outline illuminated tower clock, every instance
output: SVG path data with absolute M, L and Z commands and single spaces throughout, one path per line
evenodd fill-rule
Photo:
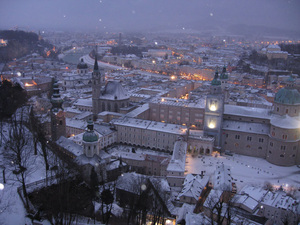
M 221 142 L 221 130 L 223 117 L 224 105 L 224 98 L 222 92 L 221 85 L 221 81 L 220 81 L 218 76 L 218 72 L 216 72 L 213 80 L 211 84 L 210 94 L 207 95 L 206 102 L 205 110 L 204 125 L 204 135 L 213 137 L 215 138 L 215 142 L 214 143 L 216 147 L 220 146 Z

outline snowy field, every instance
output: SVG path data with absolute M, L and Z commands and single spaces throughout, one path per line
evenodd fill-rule
M 186 159 L 186 173 L 193 173 L 200 174 L 203 170 L 205 175 L 212 175 L 217 165 L 222 163 L 231 167 L 231 174 L 236 185 L 239 191 L 244 185 L 248 184 L 259 185 L 263 185 L 267 182 L 269 182 L 278 188 L 281 184 L 286 190 L 288 190 L 293 187 L 300 190 L 300 170 L 297 166 L 287 167 L 283 167 L 274 165 L 268 162 L 264 159 L 252 157 L 233 154 L 233 156 L 205 156 L 193 157 L 188 155 Z

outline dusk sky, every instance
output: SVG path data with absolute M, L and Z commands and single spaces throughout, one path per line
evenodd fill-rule
M 8 29 L 17 27 L 27 30 L 34 29 L 73 30 L 140 30 L 140 31 L 154 28 L 161 29 L 168 28 L 173 29 L 183 27 L 189 28 L 190 24 L 195 25 L 212 24 L 218 26 L 239 24 L 268 26 L 274 28 L 299 30 L 300 12 L 300 0 L 1 0 L 0 15 L 0 29 Z

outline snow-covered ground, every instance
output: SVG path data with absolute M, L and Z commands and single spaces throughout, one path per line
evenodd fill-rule
M 14 170 L 14 166 L 5 159 L 3 153 L 4 151 L 8 151 L 5 148 L 5 143 L 3 142 L 0 146 L 0 165 L 5 167 L 5 171 L 6 183 L 4 184 L 3 177 L 3 170 L 4 169 L 0 168 L 0 183 L 5 185 L 4 186 L 4 189 L 0 190 L 0 225 L 18 225 L 31 224 L 30 219 L 26 217 L 26 211 L 22 202 L 22 201 L 17 192 L 17 188 L 21 186 L 21 183 L 17 181 L 16 176 L 11 172 Z M 44 161 L 42 156 L 39 152 L 36 156 L 33 153 L 32 155 L 29 160 L 30 160 L 27 170 L 31 172 L 29 172 L 26 178 L 26 184 L 31 183 L 45 178 L 45 166 Z M 9 124 L 3 123 L 2 131 L 5 138 L 8 139 Z M 33 143 L 31 139 L 30 139 L 26 147 L 33 149 Z M 26 134 L 30 137 L 31 134 L 27 130 Z M 49 224 L 48 222 L 43 224 Z M 39 146 L 39 151 L 41 151 L 40 148 Z
M 248 184 L 259 185 L 263 185 L 267 182 L 269 182 L 278 188 L 281 185 L 287 190 L 293 187 L 300 190 L 300 170 L 297 166 L 287 167 L 283 167 L 274 165 L 268 162 L 264 159 L 240 155 L 235 154 L 232 156 L 207 156 L 193 157 L 188 155 L 186 159 L 186 173 L 193 173 L 200 174 L 203 170 L 205 175 L 212 175 L 215 170 L 217 165 L 222 163 L 231 167 L 231 174 L 237 186 L 237 189 L 240 190 L 244 185 Z

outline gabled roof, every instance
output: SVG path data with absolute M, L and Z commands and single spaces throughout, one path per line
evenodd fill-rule
M 185 196 L 195 198 L 193 199 L 198 200 L 203 190 L 207 184 L 209 180 L 209 176 L 204 176 L 202 177 L 199 175 L 188 174 L 186 177 L 184 182 L 182 191 L 179 194 L 177 198 L 178 199 L 180 199 L 181 196 Z

